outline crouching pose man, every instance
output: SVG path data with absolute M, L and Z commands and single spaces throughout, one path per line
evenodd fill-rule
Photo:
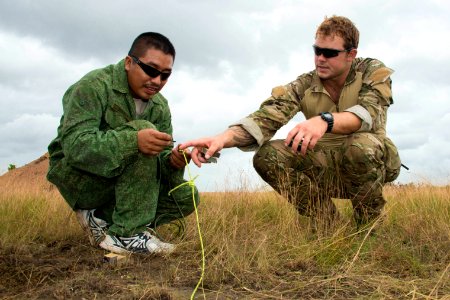
M 153 227 L 187 216 L 194 210 L 191 187 L 184 185 L 169 195 L 169 191 L 183 182 L 185 161 L 182 153 L 173 147 L 171 115 L 167 101 L 160 93 L 171 74 L 175 56 L 175 50 L 171 42 L 160 33 L 148 32 L 140 35 L 135 39 L 127 56 L 116 64 L 90 72 L 69 88 L 63 98 L 63 113 L 56 137 L 49 146 L 50 164 L 47 179 L 55 184 L 64 198 L 77 215 L 79 222 L 88 234 L 91 244 L 116 253 L 169 253 L 174 249 L 174 245 L 160 241 L 152 231 Z M 187 151 L 188 160 L 191 154 Z M 198 202 L 198 191 L 195 196 Z
M 337 218 L 338 214 L 330 197 L 351 199 L 354 211 L 354 218 L 359 226 L 377 218 L 386 202 L 382 193 L 384 184 L 393 180 L 399 175 L 400 161 L 396 147 L 386 135 L 386 121 L 388 108 L 393 103 L 390 75 L 394 72 L 378 60 L 369 58 L 356 58 L 359 39 L 359 32 L 353 23 L 345 17 L 333 16 L 324 20 L 317 29 L 313 46 L 315 70 L 301 75 L 295 80 L 283 86 L 274 87 L 270 97 L 262 103 L 259 109 L 245 118 L 233 124 L 224 132 L 216 136 L 190 141 L 180 145 L 181 150 L 193 146 L 192 159 L 198 167 L 223 148 L 238 147 L 244 150 L 257 149 L 253 161 L 255 169 L 264 180 L 294 205 L 300 214 L 317 218 L 321 217 L 331 221 Z M 285 140 L 270 140 L 279 128 L 286 124 L 298 112 L 302 112 L 307 120 L 297 124 L 288 134 Z M 208 149 L 205 155 L 200 151 L 203 147 Z

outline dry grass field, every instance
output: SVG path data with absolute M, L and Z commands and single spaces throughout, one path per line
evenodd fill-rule
M 251 192 L 244 189 L 234 192 L 202 193 L 199 217 L 206 259 L 204 279 L 194 299 L 450 299 L 450 186 L 411 185 L 403 186 L 391 185 L 384 190 L 388 201 L 383 219 L 373 227 L 357 230 L 351 221 L 351 208 L 348 200 L 335 199 L 345 221 L 329 229 L 312 230 L 308 219 L 300 216 L 284 199 L 272 192 Z M 75 217 L 55 188 L 45 181 L 45 172 L 48 163 L 45 156 L 26 166 L 9 172 L 0 178 L 0 299 L 189 299 L 201 273 L 202 257 L 195 216 L 188 216 L 185 237 L 178 241 L 177 251 L 167 257 L 149 257 L 135 256 L 127 263 L 115 266 L 103 261 L 104 251 L 90 247 Z

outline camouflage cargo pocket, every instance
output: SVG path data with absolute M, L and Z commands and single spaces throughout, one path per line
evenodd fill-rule
M 392 141 L 392 140 L 387 137 L 385 137 L 384 145 L 385 149 L 384 156 L 383 161 L 384 159 L 385 167 L 386 171 L 385 182 L 391 182 L 395 180 L 399 175 L 400 174 L 401 162 L 398 152 L 397 148 Z

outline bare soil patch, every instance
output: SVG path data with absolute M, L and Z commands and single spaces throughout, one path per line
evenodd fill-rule
M 172 277 L 167 273 L 174 269 L 170 265 L 170 258 L 133 256 L 132 261 L 120 266 L 114 266 L 106 262 L 103 258 L 106 253 L 102 250 L 91 247 L 80 229 L 80 234 L 75 239 L 67 240 L 42 241 L 38 239 L 26 244 L 11 246 L 5 246 L 0 240 L 0 299 L 104 299 L 113 297 L 117 299 L 187 299 L 193 288 L 181 286 L 169 287 L 167 279 Z M 57 189 L 45 179 L 49 162 L 47 153 L 22 167 L 11 170 L 0 176 L 0 191 L 15 189 L 23 193 L 39 191 L 43 194 L 50 193 L 57 193 Z

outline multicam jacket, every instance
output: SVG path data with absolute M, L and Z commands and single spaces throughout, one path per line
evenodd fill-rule
M 126 72 L 124 68 L 124 59 L 117 64 L 94 70 L 87 74 L 68 89 L 63 98 L 63 113 L 57 133 L 57 137 L 48 146 L 50 157 L 50 168 L 64 157 L 68 165 L 100 176 L 109 178 L 119 175 L 133 156 L 138 154 L 137 131 L 144 128 L 148 128 L 148 122 L 152 123 L 158 130 L 172 135 L 171 115 L 167 100 L 159 93 L 153 96 L 142 115 L 137 118 L 135 103 L 130 92 Z M 168 159 L 172 147 L 167 147 L 159 156 L 163 164 L 169 165 Z
M 276 87 L 272 90 L 272 95 L 262 103 L 259 110 L 230 126 L 241 125 L 254 137 L 259 145 L 271 139 L 276 132 L 299 112 L 303 113 L 307 119 L 318 115 L 322 112 L 339 112 L 346 111 L 354 113 L 362 120 L 362 127 L 358 130 L 376 134 L 382 142 L 386 134 L 386 116 L 387 108 L 393 103 L 392 96 L 390 75 L 394 72 L 379 61 L 369 58 L 356 58 L 353 63 L 337 104 L 332 101 L 330 96 L 323 86 L 315 71 L 303 74 L 287 85 Z M 341 144 L 345 136 L 331 133 L 326 133 L 321 140 L 331 146 L 337 146 Z M 248 150 L 254 146 L 242 150 Z

